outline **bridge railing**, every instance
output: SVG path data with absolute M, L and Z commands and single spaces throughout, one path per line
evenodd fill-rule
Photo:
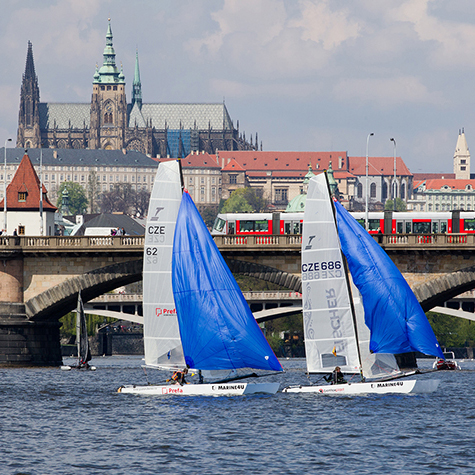
M 396 234 L 394 235 L 375 235 L 374 238 L 381 241 L 380 243 L 384 245 L 430 245 L 443 246 L 464 245 L 475 245 L 475 234 Z
M 214 236 L 214 241 L 219 248 L 232 247 L 265 247 L 272 246 L 286 248 L 292 247 L 293 248 L 300 248 L 301 244 L 302 236 L 296 234 L 294 235 L 265 235 L 261 236 L 251 235 L 247 236 L 239 235 L 232 235 Z
M 144 236 L 42 236 L 0 236 L 0 250 L 30 249 L 43 248 L 79 249 L 102 248 L 116 248 L 143 247 L 144 243 Z

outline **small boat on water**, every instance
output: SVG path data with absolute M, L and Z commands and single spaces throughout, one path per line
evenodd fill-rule
M 145 367 L 171 371 L 188 370 L 188 374 L 199 375 L 195 384 L 171 384 L 127 385 L 119 387 L 118 392 L 147 395 L 198 395 L 224 396 L 262 393 L 275 394 L 281 385 L 277 382 L 248 382 L 246 378 L 282 371 L 282 367 L 271 349 L 250 310 L 236 282 L 214 242 L 188 192 L 182 190 L 179 161 L 173 160 L 159 165 L 151 197 L 146 228 L 144 251 L 143 294 Z
M 455 357 L 454 352 L 445 352 L 443 353 L 444 357 L 443 359 L 439 358 L 436 359 L 433 365 L 433 368 L 437 370 L 460 370 L 461 368 L 460 366 L 455 359 Z
M 76 365 L 63 365 L 59 368 L 64 371 L 69 371 L 73 369 L 95 371 L 96 367 L 89 364 L 89 361 L 92 359 L 88 339 L 86 321 L 83 303 L 81 298 L 81 294 L 79 291 L 76 313 L 76 336 L 77 352 L 78 356 Z
M 336 200 L 332 200 L 326 172 L 310 179 L 304 216 L 302 243 L 302 297 L 307 373 L 321 376 L 314 384 L 285 387 L 282 392 L 289 393 L 343 394 L 426 393 L 437 390 L 439 381 L 434 379 L 405 379 L 419 371 L 404 372 L 399 369 L 395 355 L 417 351 L 443 359 L 443 354 L 427 319 L 415 296 L 397 268 L 384 251 L 364 229 Z M 322 384 L 323 375 L 331 373 L 337 366 L 339 378 L 331 381 L 338 384 Z

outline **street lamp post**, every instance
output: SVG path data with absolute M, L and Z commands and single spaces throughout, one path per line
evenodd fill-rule
M 40 200 L 39 204 L 40 222 L 40 236 L 43 236 L 43 194 L 42 187 L 43 189 L 42 176 L 42 143 L 40 146 L 40 164 L 39 168 L 40 182 Z
M 369 133 L 367 137 L 366 152 L 366 174 L 365 205 L 365 226 L 367 231 L 369 231 L 368 222 L 368 197 L 369 193 L 368 186 L 368 176 L 369 162 L 368 157 L 369 141 L 370 137 L 374 135 L 374 133 Z
M 9 138 L 5 140 L 4 151 L 4 231 L 3 231 L 6 235 L 7 231 L 7 195 L 6 191 L 7 187 L 7 170 L 6 166 L 7 162 L 6 157 L 6 150 L 7 142 L 11 142 L 12 140 L 13 139 Z
M 390 141 L 393 142 L 394 148 L 394 175 L 393 192 L 393 210 L 396 211 L 396 196 L 397 192 L 396 179 L 396 141 L 394 138 L 390 138 Z

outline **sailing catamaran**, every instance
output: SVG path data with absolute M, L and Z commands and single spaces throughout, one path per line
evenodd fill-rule
M 403 373 L 399 368 L 394 355 L 416 351 L 444 358 L 442 352 L 424 313 L 407 283 L 397 268 L 383 250 L 350 214 L 337 202 L 331 199 L 326 172 L 310 179 L 304 218 L 302 245 L 302 297 L 307 370 L 309 374 L 329 374 L 338 365 L 343 373 L 357 376 L 360 381 L 346 384 L 296 386 L 284 388 L 282 392 L 307 392 L 329 394 L 408 393 L 423 393 L 436 391 L 439 380 L 410 380 L 401 378 L 417 372 Z
M 191 372 L 198 373 L 203 382 L 199 384 L 165 384 L 141 386 L 121 386 L 118 392 L 157 395 L 237 395 L 257 393 L 276 393 L 280 383 L 269 382 L 253 383 L 238 381 L 249 376 L 254 376 L 260 371 L 269 372 L 282 371 L 282 367 L 267 342 L 252 314 L 235 280 L 215 244 L 188 192 L 182 192 L 179 163 L 175 160 L 159 164 L 150 203 L 146 229 L 144 250 L 143 297 L 144 325 L 145 366 L 173 371 L 189 367 Z
M 72 369 L 87 370 L 96 370 L 96 366 L 89 365 L 89 361 L 91 360 L 91 354 L 89 346 L 87 331 L 86 321 L 83 303 L 81 298 L 81 294 L 79 291 L 76 313 L 76 339 L 78 359 L 77 365 L 62 365 L 60 369 L 68 371 Z

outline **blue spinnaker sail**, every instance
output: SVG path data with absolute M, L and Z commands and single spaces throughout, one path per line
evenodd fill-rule
M 389 353 L 396 354 L 416 351 L 443 358 L 443 354 L 430 325 L 418 301 L 403 276 L 382 248 L 343 207 L 340 203 L 335 202 L 338 230 L 342 250 L 347 260 L 349 269 L 355 284 L 362 295 L 365 314 L 365 322 L 371 333 L 370 350 L 375 353 Z
M 220 253 L 189 194 L 184 191 L 178 215 L 174 238 L 172 265 L 172 284 L 184 354 L 186 363 L 193 369 L 212 370 L 248 368 L 265 370 L 282 371 L 282 367 L 271 349 L 250 310 L 237 283 Z

